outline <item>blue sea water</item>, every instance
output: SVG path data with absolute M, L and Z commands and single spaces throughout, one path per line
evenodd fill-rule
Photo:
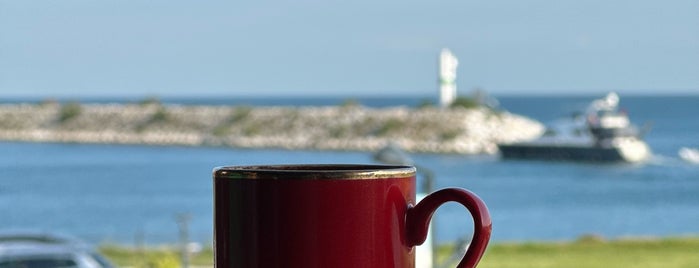
M 336 152 L 238 149 L 202 147 L 157 147 L 122 145 L 101 145 L 0 142 L 0 229 L 38 229 L 71 234 L 93 242 L 133 243 L 141 239 L 150 244 L 177 242 L 176 214 L 191 214 L 190 231 L 192 240 L 208 244 L 212 238 L 212 197 L 211 170 L 215 166 L 280 163 L 374 163 L 371 154 L 366 152 Z M 570 240 L 585 234 L 598 234 L 606 237 L 699 235 L 699 166 L 684 162 L 677 157 L 677 150 L 684 146 L 699 147 L 699 96 L 673 97 L 622 97 L 620 106 L 628 111 L 633 121 L 640 124 L 649 122 L 654 128 L 645 136 L 654 153 L 653 159 L 644 165 L 561 163 L 534 161 L 501 161 L 495 156 L 475 156 L 420 154 L 411 155 L 415 162 L 436 172 L 436 187 L 463 187 L 474 191 L 486 201 L 494 221 L 493 241 Z M 500 97 L 501 108 L 548 123 L 584 107 L 594 96 L 586 97 Z M 465 209 L 455 204 L 447 204 L 436 211 L 434 223 L 438 243 L 470 236 L 472 225 Z M 251 99 L 240 101 L 173 99 L 164 101 L 189 104 L 304 105 L 330 105 L 342 103 L 342 98 L 314 99 Z M 367 106 L 417 105 L 423 98 L 374 98 L 356 100 Z

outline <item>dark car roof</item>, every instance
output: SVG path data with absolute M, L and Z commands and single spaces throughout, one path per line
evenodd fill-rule
M 14 232 L 12 233 L 0 233 L 0 260 L 5 259 L 11 259 L 29 256 L 68 256 L 82 252 L 89 253 L 93 250 L 85 243 L 79 240 L 66 236 L 42 233 L 20 233 Z

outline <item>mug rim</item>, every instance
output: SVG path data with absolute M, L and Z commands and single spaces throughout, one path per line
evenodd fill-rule
M 413 166 L 401 165 L 356 164 L 281 164 L 279 165 L 258 165 L 236 166 L 228 166 L 216 167 L 213 172 L 215 179 L 266 179 L 285 180 L 308 179 L 334 179 L 338 180 L 343 179 L 347 180 L 352 179 L 379 179 L 402 178 L 414 177 L 417 169 Z

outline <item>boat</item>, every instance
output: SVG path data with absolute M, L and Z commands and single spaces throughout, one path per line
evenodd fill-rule
M 650 158 L 651 151 L 648 145 L 643 141 L 642 136 L 646 132 L 641 130 L 630 122 L 627 113 L 618 109 L 619 98 L 616 93 L 612 92 L 601 99 L 594 100 L 583 113 L 578 113 L 565 123 L 548 128 L 544 135 L 535 140 L 522 142 L 497 144 L 502 159 L 529 159 L 563 161 L 605 162 L 628 162 L 633 163 L 642 162 Z
M 695 164 L 699 164 L 699 149 L 690 148 L 684 147 L 682 147 L 678 152 L 679 157 L 685 161 L 691 163 Z

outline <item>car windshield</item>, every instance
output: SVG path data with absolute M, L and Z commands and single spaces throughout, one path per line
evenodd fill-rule
M 91 257 L 97 262 L 98 262 L 101 267 L 104 268 L 114 268 L 114 266 L 105 258 L 99 254 L 94 253 L 90 253 Z M 0 268 L 2 268 L 1 266 Z

